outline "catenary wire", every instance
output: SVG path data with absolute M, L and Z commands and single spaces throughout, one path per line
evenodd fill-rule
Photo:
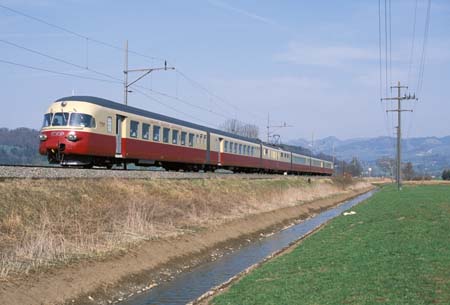
M 214 93 L 198 82 L 191 77 L 187 76 L 184 72 L 180 71 L 180 69 L 177 69 L 176 72 L 177 73 L 183 78 L 188 81 L 192 85 L 204 91 L 209 95 L 220 101 L 221 101 L 225 104 L 229 105 L 231 107 L 237 112 L 243 112 L 243 110 L 239 107 L 223 98 Z M 266 120 L 266 118 L 259 115 L 255 113 L 252 113 L 253 115 L 258 117 L 263 120 Z M 221 106 L 220 104 L 216 103 L 217 105 Z
M 146 86 L 136 85 L 133 86 L 142 89 L 147 90 L 158 95 L 174 100 L 181 102 L 189 106 L 208 112 L 226 119 L 229 119 L 229 117 L 225 115 L 207 108 L 192 103 L 184 99 L 157 90 L 145 87 Z
M 41 19 L 22 12 L 7 6 L 0 4 L 0 8 L 2 8 L 9 11 L 27 18 L 46 25 L 67 33 L 73 35 L 82 39 L 86 39 L 88 40 L 107 47 L 121 51 L 124 51 L 124 48 L 105 42 L 101 40 L 90 37 L 84 35 L 74 31 L 66 28 L 46 21 Z M 163 61 L 165 60 L 159 57 L 149 56 L 132 50 L 128 50 L 129 53 L 149 59 L 153 59 Z
M 3 39 L 0 39 L 0 42 L 18 48 L 22 49 L 27 51 L 50 59 L 72 66 L 95 73 L 99 75 L 105 76 L 112 79 L 118 81 L 114 83 L 122 84 L 122 81 L 120 79 L 108 74 L 91 69 L 82 66 L 68 61 L 60 58 L 49 55 L 39 51 L 35 50 L 7 41 Z M 151 89 L 141 86 L 136 85 L 136 86 L 150 91 L 165 97 L 173 99 L 188 105 L 216 115 L 227 119 L 230 118 L 222 114 L 203 107 L 199 106 L 188 101 L 187 100 L 172 96 L 166 93 Z M 25 65 L 20 64 L 20 65 L 49 72 L 50 70 L 42 68 L 33 67 Z M 54 74 L 56 71 L 51 70 Z M 68 75 L 65 72 L 64 75 Z
M 120 79 L 109 74 L 94 70 L 72 62 L 56 57 L 52 56 L 36 50 L 28 48 L 18 44 L 10 42 L 6 40 L 0 38 L 0 42 L 27 51 L 56 61 L 79 68 L 85 70 L 89 71 L 96 74 L 107 77 L 114 80 L 121 81 Z
M 46 21 L 41 19 L 22 12 L 7 6 L 0 4 L 0 7 L 4 9 L 12 12 L 35 21 L 42 23 L 46 25 L 60 30 L 70 34 L 86 40 L 86 53 L 88 50 L 88 45 L 89 41 L 90 41 L 121 51 L 125 51 L 124 48 L 116 46 L 107 42 L 90 37 L 87 36 L 66 28 Z M 190 82 L 206 92 L 210 95 L 223 102 L 238 110 L 237 106 L 236 106 L 215 94 L 193 79 L 182 72 L 178 70 L 176 70 L 181 76 Z M 131 50 L 128 50 L 128 52 L 133 54 L 153 60 L 159 60 L 164 61 L 164 59 L 158 57 L 150 56 Z M 88 65 L 87 61 L 86 67 L 82 67 L 87 69 Z
M 182 111 L 174 107 L 170 106 L 156 98 L 136 88 L 136 86 L 131 86 L 135 92 L 137 92 L 142 95 L 148 98 L 149 99 L 154 101 L 161 105 L 162 105 L 176 112 L 186 116 L 190 118 L 208 125 L 211 126 L 217 127 L 216 125 L 198 118 L 188 113 Z
M 88 55 L 89 45 L 89 41 L 112 48 L 117 50 L 124 51 L 124 48 L 116 46 L 107 42 L 84 35 L 77 32 L 64 27 L 46 21 L 41 19 L 4 5 L 0 3 L 0 8 L 1 8 L 35 21 L 57 29 L 85 40 L 86 42 L 86 67 L 84 67 L 71 63 L 68 64 L 76 65 L 78 68 L 82 68 L 107 77 L 111 78 L 111 75 L 104 74 L 101 72 L 93 70 L 88 68 L 89 60 Z M 190 82 L 206 92 L 210 95 L 234 108 L 234 109 L 239 110 L 237 106 L 229 102 L 215 94 L 206 88 L 198 82 L 194 80 L 181 71 L 176 71 L 184 78 Z M 144 54 L 132 50 L 128 50 L 129 53 L 133 54 L 153 60 L 159 60 L 163 61 L 164 59 L 152 56 L 148 56 Z M 47 56 L 47 57 L 51 58 L 51 56 Z M 41 69 L 43 71 L 47 69 Z M 60 61 L 64 61 L 62 60 L 58 59 Z M 91 78 L 94 80 L 96 78 Z
M 34 70 L 46 72 L 59 75 L 73 77 L 82 79 L 99 81 L 104 82 L 117 84 L 118 82 L 113 80 L 103 79 L 86 76 L 82 76 L 80 75 L 63 72 L 48 69 L 29 65 L 14 62 L 6 60 L 0 59 L 0 63 L 2 63 L 17 66 Z

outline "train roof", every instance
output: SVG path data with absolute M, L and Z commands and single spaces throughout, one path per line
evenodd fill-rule
M 114 109 L 120 111 L 142 116 L 157 120 L 159 120 L 187 127 L 217 134 L 241 140 L 258 144 L 262 143 L 262 141 L 258 139 L 250 138 L 234 134 L 217 129 L 212 128 L 200 125 L 182 120 L 167 116 L 145 110 L 123 104 L 115 102 L 105 99 L 97 97 L 89 96 L 69 96 L 58 99 L 54 103 L 65 101 L 72 101 L 87 102 L 104 107 Z

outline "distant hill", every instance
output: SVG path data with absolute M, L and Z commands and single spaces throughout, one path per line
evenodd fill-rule
M 381 158 L 388 157 L 394 158 L 396 150 L 396 139 L 388 137 L 364 138 L 358 138 L 345 140 L 341 140 L 335 137 L 326 137 L 326 138 L 314 141 L 314 152 L 321 152 L 326 154 L 333 155 L 333 147 L 334 153 L 337 159 L 349 160 L 353 157 L 360 159 L 366 167 L 376 167 L 376 160 Z M 412 162 L 416 170 L 421 173 L 436 175 L 440 175 L 443 169 L 450 167 L 450 136 L 440 138 L 436 137 L 422 137 L 406 139 L 402 141 L 402 161 L 407 162 Z M 311 142 L 304 139 L 297 139 L 289 142 L 289 144 L 310 147 Z
M 46 163 L 46 158 L 38 153 L 39 144 L 39 131 L 27 128 L 19 128 L 11 130 L 4 128 L 0 128 L 0 164 L 41 164 Z

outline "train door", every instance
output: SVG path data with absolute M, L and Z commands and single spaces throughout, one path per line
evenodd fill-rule
M 222 154 L 224 151 L 224 140 L 223 138 L 219 138 L 219 144 L 218 161 L 218 165 L 221 166 L 222 164 Z
M 211 136 L 209 131 L 207 131 L 206 140 L 206 164 L 210 164 L 211 162 L 210 156 L 211 156 L 210 152 L 211 144 Z
M 118 157 L 122 157 L 122 132 L 124 128 L 123 123 L 125 121 L 125 117 L 121 115 L 116 115 L 116 156 Z

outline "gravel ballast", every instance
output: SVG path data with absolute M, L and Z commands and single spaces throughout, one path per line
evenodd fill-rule
M 0 178 L 20 178 L 43 179 L 78 178 L 113 178 L 136 179 L 222 179 L 262 179 L 279 178 L 283 175 L 255 174 L 239 174 L 203 172 L 173 172 L 154 170 L 126 170 L 116 169 L 110 170 L 99 168 L 88 169 L 53 167 L 16 166 L 0 166 Z

